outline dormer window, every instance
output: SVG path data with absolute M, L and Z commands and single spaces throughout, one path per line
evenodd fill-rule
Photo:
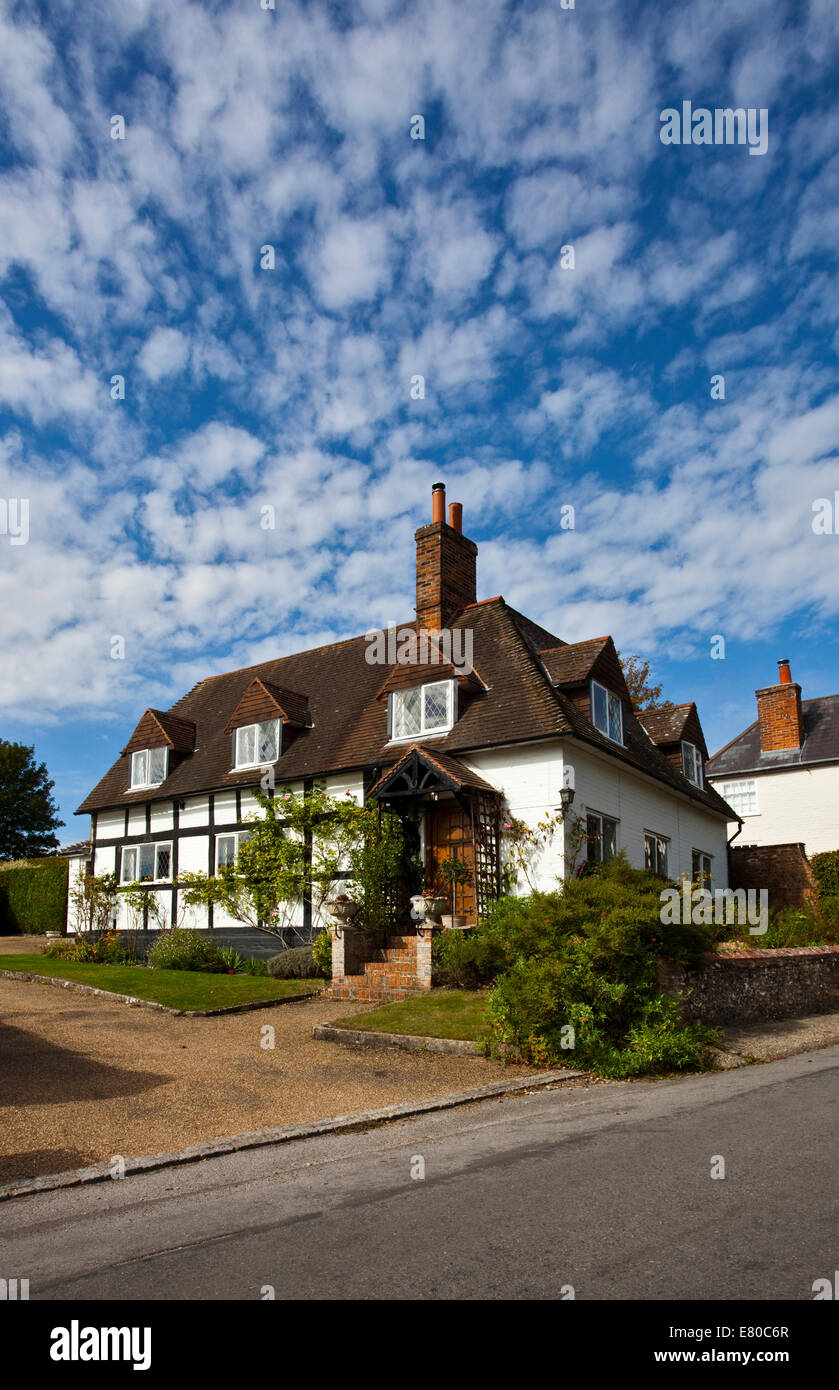
M 702 755 L 698 748 L 690 742 L 682 741 L 681 747 L 682 753 L 682 767 L 684 774 L 691 783 L 701 788 L 703 784 L 702 775 Z
M 622 703 L 618 697 L 596 682 L 591 681 L 591 715 L 594 726 L 604 735 L 619 744 L 624 744 Z
M 280 721 L 276 719 L 236 728 L 234 736 L 234 764 L 236 768 L 271 765 L 278 760 L 280 752 Z
M 156 787 L 164 781 L 167 775 L 168 757 L 168 748 L 160 747 L 133 752 L 131 763 L 131 789 Z
M 391 727 L 391 738 L 395 740 L 446 732 L 453 726 L 455 705 L 455 681 L 447 680 L 405 690 L 393 691 L 389 698 L 392 702 Z

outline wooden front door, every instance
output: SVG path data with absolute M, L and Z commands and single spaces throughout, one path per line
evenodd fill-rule
M 471 817 L 454 802 L 432 803 L 427 813 L 426 826 L 426 877 L 435 887 L 445 888 L 439 866 L 448 858 L 456 858 L 468 864 L 472 876 L 468 882 L 455 886 L 455 914 L 467 917 L 472 923 L 475 919 L 474 864 Z M 445 887 L 448 904 L 447 912 L 451 912 L 451 887 Z

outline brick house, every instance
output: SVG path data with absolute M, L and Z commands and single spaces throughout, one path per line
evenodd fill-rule
M 756 690 L 757 720 L 715 754 L 706 767 L 708 779 L 742 819 L 742 845 L 775 846 L 804 844 L 809 855 L 839 848 L 839 694 L 802 700 L 801 686 L 792 680 L 789 660 L 779 660 L 778 683 Z
M 115 872 L 120 883 L 143 882 L 156 895 L 167 924 L 179 918 L 177 876 L 186 870 L 210 872 L 233 860 L 266 765 L 273 770 L 277 792 L 303 793 L 318 780 L 329 792 L 418 810 L 420 850 L 429 881 L 447 856 L 464 859 L 471 878 L 457 890 L 456 911 L 471 921 L 500 890 L 506 814 L 534 825 L 574 794 L 567 821 L 533 867 L 537 884 L 547 889 L 580 866 L 569 841 L 569 825 L 581 825 L 587 837 L 575 852 L 598 861 L 623 848 L 634 866 L 651 865 L 674 877 L 700 869 L 720 887 L 727 886 L 726 825 L 733 813 L 704 777 L 705 743 L 694 705 L 665 720 L 634 714 L 614 643 L 609 635 L 570 645 L 509 606 L 502 597 L 477 600 L 477 546 L 463 534 L 460 504 L 451 504 L 446 521 L 444 485 L 434 484 L 431 522 L 416 531 L 416 615 L 397 632 L 365 635 L 202 680 L 168 710 L 146 709 L 117 761 L 81 805 L 77 814 L 90 814 L 94 872 Z M 225 932 L 242 931 L 238 923 L 203 908 L 192 912 L 185 925 Z M 297 926 L 303 940 L 322 925 L 304 897 Z

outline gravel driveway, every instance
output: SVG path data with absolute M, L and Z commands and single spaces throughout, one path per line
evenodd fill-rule
M 367 1006 L 322 998 L 218 1018 L 177 1018 L 33 983 L 2 978 L 0 986 L 0 1180 L 57 1172 L 122 1155 L 134 1157 L 178 1149 L 205 1140 L 440 1095 L 530 1071 L 477 1058 L 354 1049 L 312 1039 L 312 1025 L 359 1012 Z M 261 1047 L 262 1027 L 268 1023 L 275 1029 L 274 1050 Z

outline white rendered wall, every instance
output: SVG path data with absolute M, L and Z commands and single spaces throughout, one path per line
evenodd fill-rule
M 810 769 L 796 768 L 780 772 L 756 774 L 754 778 L 757 792 L 758 815 L 744 816 L 742 832 L 733 843 L 734 847 L 753 844 L 764 845 L 793 842 L 803 842 L 808 855 L 839 849 L 839 766 L 829 765 Z M 714 778 L 714 785 L 722 796 L 725 782 L 751 780 L 746 773 L 742 778 Z M 737 829 L 736 823 L 730 823 L 729 836 Z
M 593 810 L 618 821 L 618 849 L 624 849 L 632 866 L 644 868 L 644 833 L 654 832 L 669 839 L 668 868 L 669 876 L 691 875 L 693 849 L 711 855 L 714 887 L 727 887 L 727 828 L 724 821 L 616 760 L 566 739 L 486 751 L 465 756 L 461 760 L 505 794 L 509 812 L 534 828 L 543 818 L 553 815 L 559 805 L 565 762 L 574 770 L 575 798 L 571 814 L 583 817 Z M 556 835 L 534 863 L 529 873 L 536 887 L 544 892 L 555 888 L 565 869 L 561 835 Z M 574 850 L 569 838 L 567 872 L 572 872 L 585 858 L 584 843 L 572 863 Z M 521 879 L 518 892 L 529 892 L 527 884 Z

